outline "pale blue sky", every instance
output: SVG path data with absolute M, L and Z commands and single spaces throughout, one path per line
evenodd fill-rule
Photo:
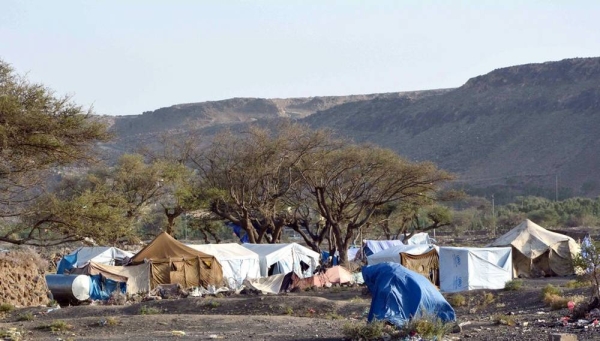
M 458 87 L 469 78 L 506 66 L 576 57 L 600 56 L 600 1 L 399 1 L 225 1 L 22 1 L 4 0 L 0 12 L 0 57 L 34 81 L 44 83 L 60 94 L 72 94 L 76 102 L 86 106 L 93 104 L 96 113 L 115 115 L 137 114 L 175 104 L 241 97 L 289 97 L 358 94 Z

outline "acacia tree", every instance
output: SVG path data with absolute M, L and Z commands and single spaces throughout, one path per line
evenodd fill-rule
M 229 131 L 216 136 L 210 147 L 194 160 L 208 188 L 212 189 L 214 194 L 211 210 L 216 214 L 240 226 L 247 234 L 251 243 L 276 242 L 280 240 L 282 230 L 286 223 L 286 208 L 283 199 L 296 188 L 300 180 L 297 169 L 300 162 L 329 141 L 329 135 L 323 131 L 312 131 L 306 127 L 295 124 L 286 123 L 277 127 L 275 134 L 264 128 L 251 127 L 247 132 L 235 135 Z
M 299 168 L 305 189 L 313 195 L 320 214 L 330 225 L 340 257 L 341 265 L 348 263 L 347 249 L 359 229 L 365 226 L 376 210 L 383 205 L 394 202 L 404 203 L 419 202 L 424 197 L 430 197 L 437 191 L 440 184 L 453 178 L 449 174 L 436 168 L 432 163 L 412 163 L 400 157 L 390 150 L 369 146 L 349 145 L 343 148 L 334 150 L 324 150 L 319 154 L 315 154 L 312 159 L 304 161 Z
M 46 192 L 52 170 L 58 167 L 94 160 L 91 150 L 95 142 L 109 140 L 106 126 L 93 116 L 91 111 L 85 111 L 82 107 L 75 104 L 67 97 L 56 97 L 51 90 L 40 84 L 33 84 L 15 73 L 11 66 L 0 60 L 0 241 L 17 244 L 27 244 L 38 245 L 40 239 L 52 232 L 56 237 L 55 241 L 60 243 L 62 234 L 66 232 L 73 238 L 84 239 L 84 231 L 77 231 L 80 225 L 64 225 L 60 228 L 34 220 L 39 216 L 41 201 Z

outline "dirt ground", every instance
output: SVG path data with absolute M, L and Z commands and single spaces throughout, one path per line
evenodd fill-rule
M 49 307 L 33 307 L 17 309 L 5 314 L 0 321 L 0 330 L 6 334 L 11 329 L 20 333 L 24 340 L 157 340 L 185 339 L 192 340 L 226 339 L 231 340 L 344 340 L 343 325 L 365 322 L 370 303 L 370 296 L 363 294 L 363 287 L 335 287 L 313 291 L 272 295 L 233 295 L 225 297 L 190 297 L 181 299 L 153 301 L 121 306 L 85 305 L 66 307 L 48 312 Z M 585 295 L 587 289 L 569 289 L 564 286 L 571 278 L 524 279 L 524 287 L 518 291 L 473 291 L 461 294 L 465 296 L 467 304 L 456 309 L 458 320 L 462 325 L 462 332 L 448 334 L 444 340 L 548 340 L 551 333 L 575 333 L 579 340 L 600 340 L 600 328 L 564 326 L 558 321 L 569 314 L 568 309 L 552 310 L 544 305 L 540 298 L 541 288 L 548 284 L 562 287 L 565 296 Z M 491 317 L 498 314 L 512 317 L 517 323 L 513 326 L 498 324 Z M 51 326 L 64 330 L 51 331 Z M 488 301 L 483 299 L 487 293 Z

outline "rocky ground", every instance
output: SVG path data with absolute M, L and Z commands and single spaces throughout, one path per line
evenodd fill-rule
M 199 340 L 217 339 L 242 340 L 344 340 L 343 327 L 364 323 L 370 303 L 370 296 L 364 293 L 362 287 L 335 287 L 327 289 L 278 295 L 234 295 L 222 297 L 191 297 L 180 299 L 153 301 L 120 306 L 94 305 L 83 305 L 54 309 L 46 307 L 33 307 L 16 309 L 5 313 L 0 322 L 0 334 L 7 338 L 31 340 L 160 340 L 180 339 Z M 461 332 L 447 334 L 445 340 L 549 340 L 549 335 L 555 333 L 573 333 L 581 340 L 600 340 L 600 328 L 594 328 L 590 321 L 578 323 L 563 323 L 560 319 L 571 314 L 567 308 L 553 310 L 545 305 L 540 297 L 541 289 L 549 283 L 562 288 L 564 296 L 586 295 L 589 290 L 584 288 L 566 288 L 567 283 L 573 278 L 544 278 L 524 280 L 524 287 L 516 291 L 475 291 L 463 293 L 465 305 L 456 308 L 458 321 L 462 326 Z M 453 295 L 446 295 L 450 301 Z

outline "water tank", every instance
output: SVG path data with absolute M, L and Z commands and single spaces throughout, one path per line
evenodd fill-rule
M 91 280 L 89 276 L 83 275 L 72 275 L 50 274 L 45 275 L 47 285 L 55 300 L 61 305 L 70 304 L 75 304 L 87 300 L 90 296 Z

